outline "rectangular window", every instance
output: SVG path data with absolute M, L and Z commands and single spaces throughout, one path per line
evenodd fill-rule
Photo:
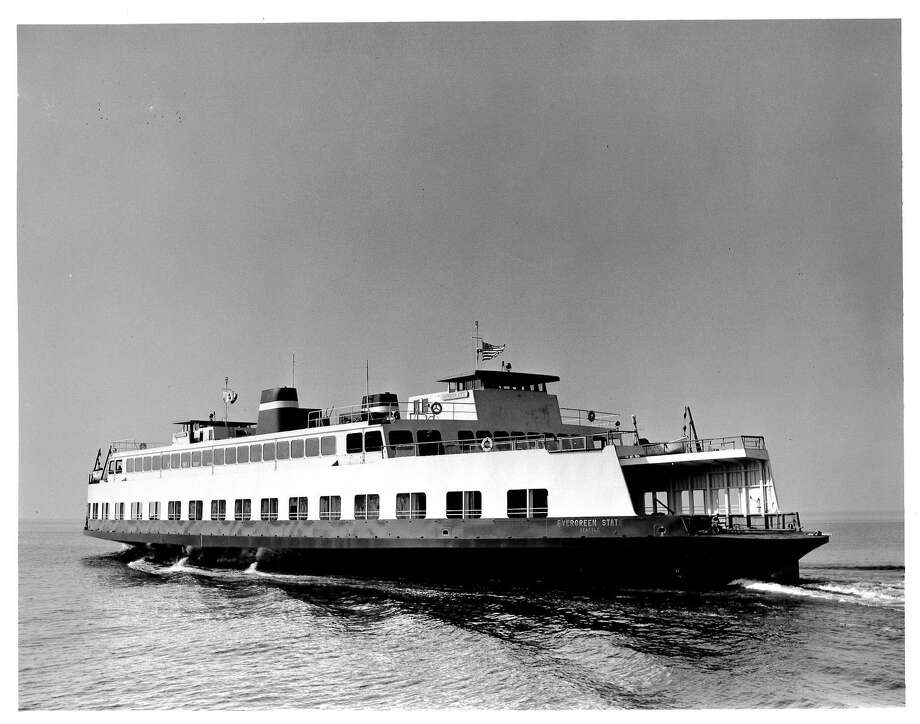
M 249 454 L 250 450 L 248 445 L 241 445 L 236 448 L 236 455 L 238 464 L 249 463 Z
M 355 519 L 374 520 L 379 519 L 379 494 L 355 495 L 354 502 L 354 515 Z
M 387 434 L 389 443 L 388 454 L 391 457 L 414 456 L 415 452 L 413 432 L 410 430 L 389 430 Z
M 218 520 L 222 521 L 226 519 L 226 500 L 211 500 L 211 512 L 210 516 L 211 520 Z
M 181 455 L 181 468 L 190 468 L 190 452 L 182 452 Z
M 446 493 L 446 512 L 447 518 L 481 518 L 482 512 L 481 491 L 452 491 Z
M 306 457 L 314 457 L 319 455 L 319 438 L 307 438 L 305 442 L 306 447 L 306 451 L 305 453 Z
M 203 502 L 200 500 L 189 500 L 188 515 L 188 520 L 202 520 L 203 512 Z
M 225 461 L 226 465 L 236 464 L 237 460 L 236 458 L 237 452 L 235 447 L 229 447 L 225 449 Z
M 160 502 L 149 502 L 148 507 L 148 520 L 159 520 L 160 514 Z
M 196 451 L 191 452 L 191 467 L 201 467 L 201 451 Z
M 209 467 L 212 465 L 213 455 L 213 449 L 202 450 L 202 463 L 201 463 L 203 467 Z
M 260 516 L 262 521 L 269 520 L 274 521 L 278 519 L 278 498 L 261 498 L 261 514 Z
M 131 520 L 142 520 L 142 502 L 131 502 Z
M 152 457 L 152 470 L 159 471 L 161 467 L 161 458 L 160 454 Z
M 396 495 L 396 519 L 420 519 L 426 517 L 426 493 L 401 493 Z
M 126 462 L 125 471 L 127 473 L 134 473 L 135 458 L 128 458 Z M 137 460 L 140 462 L 140 459 Z
M 102 504 L 102 519 L 107 520 L 109 517 L 109 502 L 108 504 L 107 502 Z
M 179 469 L 180 465 L 180 453 L 174 453 L 170 455 L 170 469 Z
M 122 502 L 114 504 L 114 520 L 124 520 L 125 506 L 126 505 Z
M 284 460 L 289 459 L 290 455 L 290 441 L 286 440 L 282 441 L 277 441 L 277 460 Z
M 696 514 L 700 514 L 705 513 L 704 492 L 703 490 L 692 490 L 692 501 L 693 509 Z
M 509 518 L 546 518 L 548 514 L 548 491 L 544 489 L 520 489 L 507 491 L 507 514 Z
M 348 433 L 346 439 L 346 454 L 360 453 L 363 452 L 362 437 L 362 432 Z
M 336 455 L 336 440 L 335 436 L 325 436 L 321 438 L 321 454 L 325 456 L 328 455 Z
M 378 430 L 365 432 L 364 441 L 364 446 L 365 452 L 377 452 L 382 450 L 383 446 L 383 441 L 382 432 Z
M 92 506 L 92 519 L 94 520 L 98 519 L 98 503 L 93 503 Z
M 122 459 L 117 459 L 115 462 L 115 474 L 122 474 L 123 472 L 123 463 Z
M 274 442 L 263 443 L 262 450 L 262 459 L 265 461 L 271 461 L 275 460 L 276 446 Z
M 262 459 L 262 444 L 252 444 L 249 449 L 250 457 L 250 462 L 260 462 Z
M 147 456 L 143 458 L 143 470 L 146 471 L 150 471 L 151 469 L 151 456 Z
M 304 496 L 302 497 L 289 497 L 289 520 L 308 520 L 308 498 Z
M 181 501 L 168 501 L 168 520 L 181 520 Z
M 215 466 L 224 464 L 225 448 L 215 448 L 213 452 L 213 463 Z
M 341 517 L 341 496 L 320 496 L 320 503 L 319 516 L 320 520 L 339 520 Z
M 234 509 L 234 520 L 251 520 L 251 499 L 236 499 Z
M 295 439 L 291 441 L 291 458 L 302 458 L 304 455 L 304 439 Z

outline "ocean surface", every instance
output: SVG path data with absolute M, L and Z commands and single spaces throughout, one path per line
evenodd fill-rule
M 893 519 L 803 518 L 804 524 L 832 534 L 832 542 L 802 560 L 802 584 L 793 586 L 740 580 L 723 590 L 699 594 L 661 589 L 595 593 L 538 587 L 454 586 L 346 578 L 297 576 L 190 567 L 182 561 L 170 566 L 125 559 L 119 545 L 84 537 L 81 522 L 19 522 L 19 705 L 21 709 L 483 708 L 496 709 L 831 707 L 904 706 L 905 618 L 903 523 Z

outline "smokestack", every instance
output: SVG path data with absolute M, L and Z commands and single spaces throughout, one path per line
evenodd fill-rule
M 281 387 L 263 390 L 261 394 L 256 434 L 276 433 L 305 428 L 307 423 L 307 411 L 299 407 L 298 398 L 296 388 L 290 387 Z

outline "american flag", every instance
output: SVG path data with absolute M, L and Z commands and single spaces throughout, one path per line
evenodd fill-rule
M 483 362 L 493 359 L 504 352 L 506 344 L 498 345 L 493 345 L 483 341 L 482 344 L 482 349 L 480 350 Z

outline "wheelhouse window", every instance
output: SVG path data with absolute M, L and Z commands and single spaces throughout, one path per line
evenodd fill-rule
M 379 519 L 379 494 L 360 494 L 355 496 L 354 501 L 354 516 L 356 520 L 374 520 Z
M 290 441 L 286 440 L 277 442 L 277 460 L 285 460 L 290 458 Z
M 319 438 L 314 437 L 305 439 L 305 453 L 306 457 L 315 457 L 319 455 L 320 451 L 320 442 Z
M 250 458 L 250 462 L 262 462 L 262 444 L 251 444 L 249 450 Z
M 451 491 L 446 493 L 446 512 L 447 518 L 481 518 L 482 512 L 482 496 L 480 491 Z
M 365 433 L 364 438 L 364 448 L 365 452 L 378 452 L 382 450 L 383 446 L 383 438 L 381 430 L 374 430 Z
M 115 474 L 122 474 L 123 472 L 123 463 L 122 459 L 116 459 L 115 464 Z
M 290 442 L 291 448 L 291 458 L 300 458 L 304 457 L 304 449 L 305 443 L 303 439 L 295 439 Z
M 210 519 L 222 521 L 226 519 L 226 500 L 212 500 L 211 503 Z
M 234 520 L 251 520 L 251 499 L 236 499 L 234 509 Z
M 361 432 L 347 433 L 346 440 L 346 453 L 349 454 L 359 453 L 363 452 L 362 434 Z
M 320 503 L 319 516 L 320 520 L 339 520 L 341 517 L 341 496 L 320 496 Z
M 250 449 L 248 445 L 241 445 L 236 448 L 237 456 L 237 463 L 240 464 L 244 463 L 248 463 L 250 459 Z
M 261 508 L 260 517 L 264 522 L 265 520 L 274 521 L 278 519 L 278 498 L 261 498 Z
M 262 445 L 262 461 L 271 461 L 275 460 L 276 452 L 276 446 L 275 442 L 267 442 Z
M 188 506 L 188 520 L 202 520 L 203 510 L 203 502 L 200 500 L 190 500 Z
M 289 520 L 308 520 L 308 499 L 305 495 L 298 497 L 289 497 Z
M 426 517 L 426 494 L 422 492 L 417 493 L 399 493 L 396 497 L 396 519 L 421 519 Z
M 325 436 L 321 438 L 321 455 L 336 455 L 336 440 L 335 436 Z
M 159 520 L 160 516 L 160 504 L 157 500 L 157 502 L 149 502 L 148 507 L 148 520 Z
M 125 473 L 134 473 L 135 458 L 127 458 L 125 465 Z M 137 460 L 140 462 L 140 459 Z M 140 468 L 137 469 L 140 470 Z
M 507 514 L 509 518 L 546 518 L 548 514 L 548 493 L 546 489 L 519 489 L 507 491 Z
M 181 520 L 181 501 L 168 501 L 168 520 Z

